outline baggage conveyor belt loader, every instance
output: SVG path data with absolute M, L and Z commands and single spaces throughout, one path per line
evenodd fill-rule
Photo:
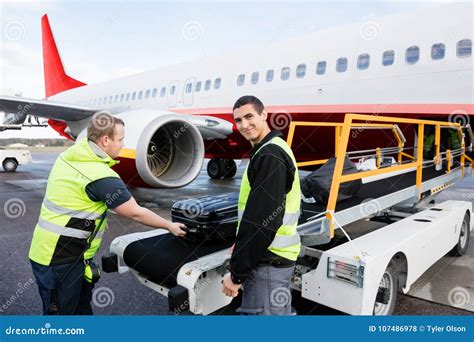
M 301 297 L 352 315 L 388 315 L 393 313 L 398 292 L 407 293 L 414 282 L 437 261 L 448 253 L 459 256 L 467 251 L 472 224 L 472 202 L 451 200 L 440 203 L 433 201 L 436 194 L 472 173 L 472 133 L 469 126 L 464 128 L 455 123 L 353 114 L 346 114 L 343 123 L 321 123 L 291 122 L 287 142 L 291 147 L 296 128 L 302 126 L 334 128 L 336 161 L 327 203 L 303 203 L 298 228 L 302 246 L 292 280 L 292 289 L 301 292 Z M 232 300 L 221 292 L 221 281 L 227 271 L 232 240 L 190 241 L 175 237 L 161 230 L 118 236 L 111 244 L 109 254 L 103 257 L 102 266 L 105 272 L 132 272 L 142 284 L 168 297 L 171 312 L 180 313 L 188 310 L 195 314 L 208 315 L 228 305 Z M 351 133 L 355 130 L 381 129 L 392 133 L 398 146 L 355 151 L 348 151 Z M 341 184 L 360 179 L 362 183 L 357 195 L 342 201 L 337 201 Z M 373 161 L 372 169 L 344 174 L 343 167 L 346 156 L 352 160 Z M 461 145 L 455 150 L 443 150 L 441 140 L 442 130 L 456 130 Z M 434 133 L 434 158 L 424 158 L 424 131 L 429 125 Z M 217 203 L 221 203 L 219 210 L 237 211 L 237 201 L 235 195 L 215 197 Z M 399 126 L 416 128 L 414 147 L 406 147 L 405 137 Z M 325 164 L 326 160 L 298 162 L 298 166 Z

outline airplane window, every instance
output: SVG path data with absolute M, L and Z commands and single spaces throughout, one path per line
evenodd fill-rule
M 266 76 L 266 80 L 267 82 L 271 82 L 273 79 L 274 75 L 274 71 L 273 69 L 269 69 L 268 71 L 267 69 Z
M 253 72 L 251 76 L 251 83 L 253 84 L 257 84 L 259 79 L 259 72 Z
M 221 78 L 216 78 L 218 79 L 215 79 L 214 85 L 214 89 L 219 89 L 221 85 Z
M 125 95 L 123 94 L 121 94 L 120 98 L 120 102 L 123 102 L 124 100 Z
M 347 58 L 343 57 L 339 58 L 338 57 L 336 64 L 336 71 L 339 72 L 344 72 L 347 70 L 348 66 L 348 62 Z
M 150 96 L 150 90 L 148 90 L 150 89 L 146 90 L 145 95 L 145 99 L 148 99 Z
M 394 62 L 394 51 L 392 50 L 386 50 L 388 51 L 384 51 L 382 58 L 382 62 L 383 66 L 389 66 L 393 64 Z
M 157 94 L 158 89 L 157 88 L 153 88 L 152 92 L 152 96 L 154 99 L 157 95 Z
M 99 98 L 97 104 L 100 105 L 101 105 L 102 101 L 102 98 Z
M 170 91 L 170 95 L 174 95 L 175 93 L 176 87 L 174 84 L 172 87 L 171 85 Z
M 186 90 L 185 88 L 186 93 L 191 93 L 192 89 L 192 83 L 187 83 L 186 86 Z
M 409 64 L 414 64 L 419 60 L 419 56 L 420 52 L 418 47 L 416 46 L 410 46 L 406 51 L 406 62 Z
M 162 87 L 160 91 L 160 97 L 164 97 L 166 94 L 166 87 Z
M 138 94 L 138 99 L 142 99 L 143 95 L 143 91 L 140 91 Z
M 468 39 L 466 39 L 458 41 L 457 46 L 457 51 L 456 53 L 459 58 L 472 56 L 471 55 L 472 53 L 472 40 Z
M 195 89 L 196 92 L 199 92 L 201 90 L 201 86 L 202 82 L 201 81 L 197 81 L 199 82 L 196 82 Z
M 211 80 L 206 80 L 204 88 L 206 91 L 210 89 L 211 84 Z
M 245 74 L 240 74 L 237 79 L 237 86 L 242 86 L 244 84 L 245 80 Z
M 136 98 L 136 92 L 133 92 L 132 95 L 132 100 L 135 100 Z
M 288 80 L 290 75 L 290 68 L 288 67 L 283 67 L 281 70 L 281 79 L 284 80 Z
M 432 45 L 431 52 L 431 58 L 434 60 L 443 59 L 445 55 L 445 45 L 441 43 L 436 44 Z
M 319 61 L 317 64 L 316 70 L 316 74 L 321 75 L 325 74 L 326 70 L 326 61 Z
M 305 76 L 306 70 L 306 64 L 300 64 L 297 66 L 296 73 L 296 77 L 299 78 L 303 78 Z
M 129 101 L 130 99 L 130 93 L 128 93 L 127 92 L 125 101 Z
M 117 103 L 119 98 L 119 95 L 115 95 L 114 102 L 115 103 Z
M 113 101 L 113 96 L 110 96 L 109 98 L 109 102 L 107 103 L 111 104 Z
M 96 105 L 97 103 L 97 99 L 96 97 L 93 101 L 93 104 Z
M 370 55 L 368 54 L 363 54 L 359 55 L 357 63 L 357 68 L 360 70 L 364 70 L 368 69 L 370 62 Z

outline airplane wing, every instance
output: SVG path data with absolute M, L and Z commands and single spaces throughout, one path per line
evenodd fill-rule
M 38 99 L 33 99 L 18 97 L 6 96 L 0 95 L 0 112 L 2 111 L 13 116 L 12 123 L 22 123 L 27 115 L 37 116 L 60 121 L 79 121 L 91 116 L 96 112 L 100 110 L 100 108 L 93 108 L 84 106 Z
M 22 124 L 25 120 L 27 115 L 45 118 L 68 123 L 82 120 L 91 116 L 96 112 L 101 110 L 101 108 L 94 108 L 78 105 L 68 103 L 54 102 L 46 100 L 7 96 L 0 96 L 0 112 L 5 112 L 7 116 L 6 124 Z M 227 121 L 219 118 L 202 115 L 188 115 L 169 112 L 178 115 L 196 126 L 200 132 L 204 140 L 220 139 L 224 139 L 233 132 L 233 125 Z

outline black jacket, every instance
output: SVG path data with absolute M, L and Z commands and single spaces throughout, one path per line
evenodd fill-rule
M 290 157 L 282 148 L 274 144 L 265 145 L 255 156 L 256 151 L 264 144 L 273 138 L 282 135 L 280 131 L 271 131 L 260 143 L 255 145 L 251 152 L 247 173 L 251 188 L 239 229 L 230 263 L 230 270 L 233 283 L 240 284 L 244 282 L 252 269 L 256 267 L 264 258 L 268 258 L 268 254 L 276 255 L 267 250 L 274 238 L 278 229 L 282 225 L 285 208 L 286 195 L 291 189 L 295 174 L 295 167 Z

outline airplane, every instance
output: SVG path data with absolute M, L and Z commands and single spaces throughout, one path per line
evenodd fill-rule
M 0 110 L 17 115 L 19 122 L 26 114 L 48 118 L 48 124 L 61 135 L 72 140 L 82 137 L 89 119 L 96 111 L 107 110 L 124 120 L 127 131 L 124 148 L 119 156 L 120 162 L 115 168 L 129 186 L 159 188 L 175 188 L 185 186 L 194 180 L 201 170 L 205 158 L 210 158 L 207 168 L 210 178 L 232 178 L 237 170 L 235 160 L 247 157 L 251 147 L 240 135 L 233 122 L 232 105 L 240 95 L 252 94 L 260 98 L 268 109 L 270 127 L 287 132 L 290 121 L 343 121 L 345 113 L 366 113 L 377 115 L 461 121 L 467 125 L 474 114 L 473 94 L 472 28 L 471 23 L 472 3 L 456 3 L 434 7 L 418 12 L 399 14 L 360 23 L 325 29 L 283 42 L 254 48 L 243 53 L 202 59 L 88 85 L 66 74 L 47 16 L 42 17 L 42 39 L 46 100 L 0 96 Z M 328 132 L 301 130 L 295 137 L 292 147 L 298 161 L 314 160 L 334 152 L 334 142 Z M 358 139 L 355 147 L 360 148 L 366 145 L 369 139 Z

